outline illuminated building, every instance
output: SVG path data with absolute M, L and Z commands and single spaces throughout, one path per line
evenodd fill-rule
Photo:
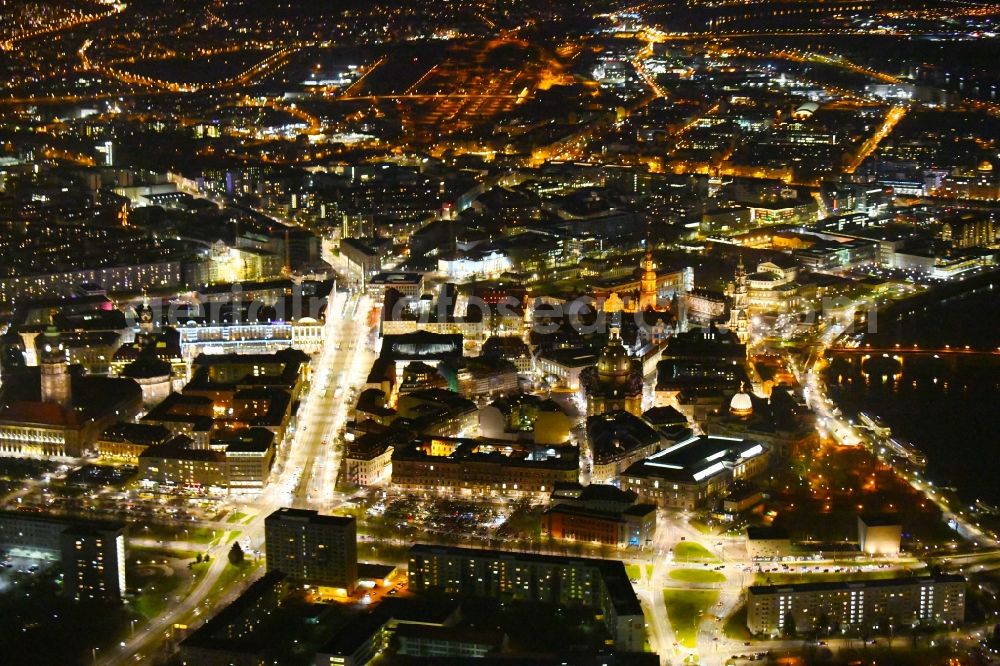
M 285 575 L 279 571 L 270 571 L 255 581 L 238 597 L 183 640 L 179 645 L 180 661 L 183 665 L 229 664 L 240 665 L 258 662 L 260 647 L 253 639 L 255 634 L 278 607 L 286 588 Z
M 516 441 L 528 439 L 542 445 L 556 445 L 565 443 L 569 438 L 572 421 L 555 401 L 528 394 L 518 394 L 510 397 L 496 400 L 479 410 L 479 420 L 480 430 L 484 437 L 491 439 L 505 439 Z
M 593 367 L 598 357 L 589 349 L 553 349 L 544 352 L 540 355 L 537 364 L 540 371 L 545 375 L 553 378 L 558 385 L 577 391 L 581 386 L 581 376 L 585 370 Z
M 687 313 L 689 318 L 695 322 L 705 324 L 721 321 L 725 315 L 726 302 L 724 293 L 698 288 L 687 292 Z
M 656 309 L 658 298 L 658 285 L 657 278 L 651 250 L 647 250 L 642 266 L 642 273 L 640 281 L 640 293 L 638 306 L 640 310 L 644 310 L 652 308 Z
M 382 483 L 387 481 L 391 478 L 392 470 L 392 457 L 394 449 L 393 445 L 400 433 L 396 432 L 384 433 L 370 432 L 357 437 L 352 434 L 348 436 L 348 440 L 344 457 L 345 475 L 348 482 L 363 487 Z
M 437 266 L 438 272 L 450 279 L 463 280 L 475 277 L 496 277 L 511 269 L 511 259 L 503 252 L 497 249 L 476 247 L 466 251 L 447 253 L 439 257 Z
M 163 426 L 140 423 L 118 422 L 104 431 L 97 443 L 98 453 L 102 460 L 116 462 L 120 462 L 134 465 L 138 464 L 140 454 L 148 447 L 169 441 L 173 436 L 172 432 Z
M 67 353 L 58 331 L 53 327 L 49 327 L 44 334 L 39 351 L 39 361 L 41 384 L 41 401 L 45 403 L 52 403 L 68 409 L 72 406 L 71 388 Z
M 144 484 L 219 492 L 235 492 L 249 489 L 260 490 L 266 483 L 273 463 L 275 450 L 275 435 L 265 428 L 255 427 L 216 431 L 211 438 L 209 448 L 199 448 L 191 438 L 181 435 L 164 442 L 145 447 L 138 455 L 139 477 Z
M 595 542 L 622 548 L 639 548 L 650 545 L 656 535 L 656 506 L 651 504 L 637 504 L 635 494 L 622 491 L 613 486 L 592 483 L 585 487 L 581 486 L 557 488 L 552 495 L 552 503 L 542 516 L 542 533 L 557 539 Z
M 739 418 L 747 418 L 751 416 L 753 412 L 753 405 L 750 396 L 744 390 L 744 385 L 741 383 L 740 391 L 733 396 L 730 403 L 729 410 L 730 414 Z
M 748 281 L 741 254 L 736 270 L 734 289 L 732 297 L 732 304 L 730 310 L 729 329 L 735 333 L 740 343 L 745 345 L 749 342 L 750 332 L 749 309 L 750 305 Z
M 77 457 L 93 450 L 102 432 L 116 421 L 132 418 L 141 410 L 143 392 L 133 380 L 80 375 L 70 370 L 60 335 L 52 327 L 39 340 L 41 347 L 38 351 L 39 368 L 21 367 L 15 377 L 7 377 L 0 392 L 0 450 L 21 455 L 62 456 Z
M 989 247 L 995 243 L 1000 233 L 1000 225 L 996 222 L 994 214 L 983 213 L 968 213 L 946 220 L 942 225 L 940 233 L 942 239 L 951 242 L 953 247 L 962 249 L 976 247 Z
M 327 587 L 337 596 L 344 596 L 353 592 L 357 582 L 356 520 L 352 517 L 345 516 L 322 515 L 316 511 L 284 507 L 275 511 L 265 519 L 265 542 L 268 571 L 282 571 L 290 582 L 319 588 L 322 595 Z
M 47 515 L 13 512 L 0 512 L 0 548 L 9 555 L 60 560 L 63 573 L 63 592 L 76 600 L 93 599 L 120 601 L 126 591 L 125 574 L 125 525 L 120 523 L 78 520 Z
M 618 410 L 588 417 L 586 424 L 587 437 L 593 457 L 592 481 L 596 483 L 613 483 L 621 473 L 635 462 L 653 454 L 661 448 L 664 442 L 659 432 L 643 419 L 628 411 Z
M 389 239 L 373 238 L 344 238 L 340 245 L 340 251 L 347 260 L 355 265 L 364 278 L 372 277 L 380 271 L 382 266 L 389 257 L 392 244 Z
M 613 639 L 616 651 L 639 652 L 644 650 L 646 636 L 643 612 L 621 561 L 540 555 L 520 552 L 486 550 L 416 544 L 409 551 L 408 587 L 417 592 L 442 592 L 446 594 L 520 601 L 535 601 L 561 605 L 575 605 L 591 608 L 602 618 Z
M 859 549 L 865 554 L 875 556 L 896 556 L 901 552 L 902 526 L 898 520 L 889 516 L 862 516 L 858 515 L 858 533 Z
M 747 592 L 747 627 L 753 635 L 776 636 L 784 632 L 787 622 L 794 621 L 796 631 L 807 632 L 816 629 L 820 617 L 826 618 L 844 631 L 862 631 L 889 632 L 892 628 L 913 627 L 919 624 L 934 626 L 952 626 L 964 622 L 966 582 L 961 575 L 940 575 L 889 579 L 806 583 L 781 586 L 751 586 Z
M 763 398 L 745 391 L 741 383 L 741 389 L 729 398 L 728 409 L 722 409 L 717 413 L 709 413 L 704 416 L 703 427 L 708 434 L 752 440 L 764 444 L 771 456 L 784 457 L 804 450 L 816 439 L 815 416 L 811 410 L 795 398 L 791 390 L 784 386 L 774 386 L 768 397 Z
M 607 343 L 597 360 L 596 366 L 581 373 L 580 380 L 588 399 L 588 414 L 592 416 L 623 410 L 636 415 L 642 414 L 642 391 L 643 385 L 641 364 L 630 357 L 622 342 L 618 328 L 613 328 Z
M 722 436 L 703 435 L 693 436 L 671 445 L 626 469 L 621 476 L 621 487 L 636 493 L 642 501 L 653 502 L 662 507 L 692 510 L 725 493 L 733 481 L 752 478 L 767 468 L 769 458 L 767 449 L 758 442 Z
M 403 296 L 418 297 L 424 292 L 424 275 L 420 273 L 383 272 L 375 275 L 367 282 L 366 289 L 369 296 L 377 303 L 383 300 L 387 290 L 394 289 Z
M 88 282 L 102 285 L 108 292 L 134 292 L 142 288 L 157 288 L 176 287 L 182 284 L 182 267 L 180 261 L 157 261 L 131 265 L 121 265 L 61 272 L 44 273 L 14 277 L 7 277 L 0 279 L 0 303 L 8 305 L 30 299 L 49 297 L 61 294 L 66 294 L 76 285 Z
M 397 445 L 392 455 L 392 484 L 400 489 L 412 491 L 432 491 L 494 497 L 547 496 L 558 483 L 575 483 L 579 477 L 579 461 L 577 449 L 571 446 L 558 446 L 547 448 L 525 443 L 439 437 L 423 437 L 404 445 Z

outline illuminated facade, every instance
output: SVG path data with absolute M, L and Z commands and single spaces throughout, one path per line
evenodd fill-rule
M 747 628 L 755 635 L 776 636 L 784 632 L 787 622 L 794 620 L 796 632 L 816 630 L 819 618 L 824 617 L 844 631 L 890 631 L 890 625 L 898 628 L 921 624 L 933 626 L 952 626 L 964 622 L 966 581 L 962 576 L 942 575 L 878 580 L 807 583 L 783 586 L 751 586 L 747 592 Z
M 730 314 L 729 327 L 731 331 L 735 332 L 740 343 L 745 345 L 749 342 L 750 333 L 749 307 L 750 307 L 748 278 L 741 255 L 735 274 L 735 281 Z
M 642 652 L 646 641 L 645 622 L 642 609 L 629 581 L 624 566 L 620 561 L 550 556 L 508 551 L 496 551 L 418 544 L 411 547 L 409 556 L 408 583 L 410 589 L 419 592 L 441 591 L 445 593 L 505 600 L 537 601 L 563 605 L 574 605 L 592 608 L 601 617 L 612 636 L 616 650 L 627 652 Z
M 0 512 L 0 549 L 12 555 L 61 561 L 64 583 L 63 592 L 76 600 L 93 599 L 120 601 L 125 592 L 125 525 L 120 523 L 76 520 L 52 515 L 11 512 Z
M 756 441 L 720 436 L 703 435 L 693 436 L 672 445 L 629 467 L 621 476 L 621 487 L 636 493 L 642 501 L 655 503 L 661 507 L 691 510 L 704 505 L 711 499 L 723 495 L 734 480 L 751 478 L 766 470 L 769 459 L 768 450 Z
M 356 520 L 352 517 L 344 516 L 321 515 L 317 511 L 287 508 L 278 509 L 265 519 L 265 540 L 268 571 L 280 571 L 287 575 L 289 582 L 324 588 L 332 588 L 345 595 L 353 591 L 357 582 Z

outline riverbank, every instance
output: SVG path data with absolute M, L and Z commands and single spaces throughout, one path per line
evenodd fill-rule
M 964 299 L 981 294 L 995 294 L 994 298 L 998 301 L 994 310 L 1000 310 L 1000 268 L 962 280 L 945 283 L 903 299 L 892 301 L 878 308 L 876 314 L 875 331 L 866 333 L 863 342 L 876 347 L 899 343 L 903 345 L 921 344 L 920 340 L 913 339 L 915 332 L 926 336 L 930 331 L 911 331 L 911 318 L 921 316 L 943 306 L 947 306 L 957 299 Z M 984 340 L 969 340 L 979 336 L 966 334 L 964 330 L 957 330 L 941 321 L 936 330 L 939 338 L 945 338 L 949 332 L 958 339 L 942 341 L 941 345 L 962 346 L 969 344 L 971 349 L 992 350 L 997 346 Z M 972 322 L 978 328 L 987 323 L 977 319 Z
M 1000 431 L 1000 411 L 991 407 L 996 395 L 1000 394 L 1000 358 L 982 355 L 904 355 L 892 369 L 869 367 L 862 363 L 832 362 L 823 373 L 830 397 L 847 416 L 864 410 L 883 419 L 895 435 L 914 444 L 929 459 L 924 475 L 940 486 L 953 486 L 965 503 L 982 499 L 992 504 L 1000 504 L 1000 489 L 994 480 L 1000 472 L 1000 459 L 991 455 Z M 900 347 L 943 348 L 995 351 L 1000 345 L 1000 273 L 994 272 L 925 292 L 911 299 L 890 304 L 881 312 L 876 333 L 866 334 L 865 342 L 875 347 Z

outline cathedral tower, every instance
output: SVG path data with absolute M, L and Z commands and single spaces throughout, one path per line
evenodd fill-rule
M 750 338 L 749 315 L 749 291 L 747 274 L 743 262 L 742 255 L 740 255 L 735 274 L 735 285 L 730 316 L 729 329 L 735 332 L 740 342 L 744 344 L 748 343 Z

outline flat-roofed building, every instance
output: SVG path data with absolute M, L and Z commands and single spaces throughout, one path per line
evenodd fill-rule
M 614 641 L 615 650 L 625 652 L 640 652 L 644 650 L 646 636 L 643 612 L 621 561 L 540 555 L 522 552 L 487 550 L 419 544 L 412 546 L 409 553 L 408 586 L 416 592 L 439 592 L 462 596 L 583 606 L 593 609 L 603 620 Z
M 919 625 L 954 626 L 964 622 L 966 582 L 962 576 L 942 575 L 875 580 L 822 582 L 780 586 L 751 586 L 747 591 L 747 627 L 755 635 L 775 636 L 786 630 L 793 620 L 796 631 L 804 632 L 816 629 L 821 617 L 845 631 L 864 629 L 888 632 L 890 624 L 896 627 Z
M 259 631 L 267 619 L 278 607 L 285 588 L 285 575 L 278 571 L 270 571 L 252 583 L 240 596 L 184 639 L 179 646 L 180 663 L 186 666 L 257 666 L 262 663 L 261 651 L 262 637 Z
M 356 520 L 349 516 L 320 515 L 317 511 L 284 507 L 274 512 L 265 519 L 265 542 L 268 571 L 278 570 L 286 574 L 290 582 L 321 588 L 332 588 L 333 595 L 342 596 L 352 593 L 357 583 L 357 565 Z
M 751 478 L 765 470 L 768 464 L 768 452 L 765 446 L 755 441 L 719 436 L 702 435 L 690 437 L 665 448 L 646 459 L 632 465 L 621 476 L 621 488 L 633 491 L 644 501 L 656 503 L 660 507 L 691 509 L 704 505 L 709 499 L 723 494 L 734 480 Z
M 595 365 L 598 359 L 598 353 L 592 349 L 554 349 L 542 353 L 538 360 L 537 369 L 542 373 L 556 378 L 559 384 L 572 390 L 577 390 L 581 388 L 580 375 L 584 370 Z
M 421 296 L 424 290 L 424 275 L 420 273 L 396 272 L 379 272 L 368 281 L 366 288 L 368 294 L 376 303 L 383 302 L 387 289 L 394 289 L 404 296 L 417 297 Z
M 56 516 L 3 510 L 0 514 L 0 549 L 12 555 L 61 561 L 64 578 L 64 593 L 78 600 L 95 599 L 120 601 L 125 591 L 125 543 L 126 525 L 118 522 L 88 521 Z
M 859 547 L 862 552 L 869 555 L 882 556 L 894 556 L 899 554 L 901 549 L 902 526 L 897 518 L 879 515 L 869 516 L 859 515 L 857 519 Z
M 652 542 L 655 537 L 656 527 L 656 506 L 652 504 L 637 504 L 619 512 L 596 510 L 570 504 L 560 504 L 549 509 L 542 515 L 542 532 L 556 539 L 594 542 L 621 548 L 641 548 Z

